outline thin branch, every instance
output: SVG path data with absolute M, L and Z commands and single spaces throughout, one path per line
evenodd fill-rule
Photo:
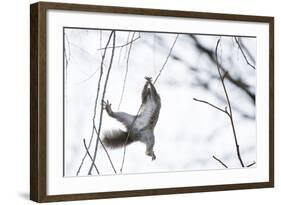
M 125 43 L 125 44 L 117 46 L 115 46 L 115 50 L 117 48 L 122 48 L 126 46 L 131 45 L 131 44 L 139 39 L 140 39 L 140 34 L 139 36 L 134 39 L 133 37 L 131 40 L 131 41 Z M 100 48 L 97 50 L 103 50 L 106 48 Z M 111 49 L 114 47 L 109 47 L 106 49 Z M 133 36 L 134 38 L 135 33 L 134 31 Z
M 141 104 L 138 110 L 137 114 L 136 114 L 134 119 L 130 126 L 130 128 L 127 135 L 125 142 L 123 146 L 124 150 L 123 148 L 123 156 L 121 164 L 120 171 L 122 173 L 125 160 L 126 152 L 126 145 L 127 143 L 132 130 L 132 128 L 138 117 L 140 113 L 141 109 L 143 105 L 144 104 Z M 153 83 L 154 85 L 165 67 L 166 63 L 167 63 L 169 58 L 171 55 L 173 49 L 178 38 L 179 34 L 178 33 L 172 45 L 172 47 L 171 47 L 167 57 L 158 74 Z
M 106 55 L 107 49 L 105 49 L 102 57 L 99 72 L 100 70 L 100 74 L 97 86 L 96 96 L 95 101 L 94 108 L 94 112 L 92 120 L 92 130 L 90 140 L 88 146 L 88 150 L 91 147 L 94 135 L 95 129 L 95 120 L 97 107 L 98 103 L 98 99 L 100 91 L 100 86 L 102 78 L 103 73 L 103 69 L 105 57 Z M 85 153 L 82 159 L 78 169 L 76 173 L 76 176 L 78 176 L 83 165 L 85 159 L 87 155 L 87 153 Z M 106 45 L 106 48 L 109 44 L 112 36 L 112 32 L 109 37 L 108 41 Z
M 113 44 L 112 42 L 113 47 L 111 55 L 110 63 L 108 69 L 106 77 L 104 84 L 104 86 L 101 101 L 101 105 L 104 101 L 104 99 L 106 92 L 106 90 L 110 73 L 112 67 L 114 56 L 115 49 L 114 47 L 115 45 L 116 35 L 115 31 L 112 31 L 110 35 L 109 40 L 109 42 L 111 38 L 113 35 Z M 88 175 L 91 175 L 92 170 L 94 165 L 97 154 L 98 143 L 100 140 L 100 135 L 102 123 L 103 115 L 103 110 L 105 109 L 101 109 L 100 114 L 99 123 L 98 132 L 96 140 L 95 148 L 93 158 L 92 163 L 88 172 Z
M 172 51 L 179 36 L 179 34 L 177 34 L 175 39 L 170 49 L 168 56 L 167 56 L 165 61 L 164 64 L 163 64 L 161 69 L 160 70 L 160 71 L 156 77 L 153 83 L 154 85 L 160 76 L 165 67 L 165 66 L 167 63 L 171 55 Z
M 228 168 L 228 166 L 223 162 L 215 156 L 213 155 L 212 157 L 222 165 L 226 168 Z
M 92 157 L 90 153 L 89 152 L 88 147 L 87 147 L 85 138 L 83 138 L 83 143 L 88 156 L 89 156 L 92 161 Z
M 120 47 L 122 48 L 119 50 L 118 62 L 118 66 L 119 66 L 121 58 L 122 52 L 122 51 L 124 47 Z M 128 44 L 130 35 L 130 32 L 128 32 L 126 43 L 127 44 Z M 127 53 L 127 51 L 128 47 L 126 45 L 126 49 L 125 52 L 126 50 L 125 54 Z M 125 56 L 127 55 L 123 55 Z
M 200 76 L 194 75 L 195 80 L 196 78 L 196 82 L 197 84 L 194 83 L 191 85 L 196 86 L 201 86 L 205 89 L 211 92 L 217 98 L 221 101 L 224 102 L 226 101 L 224 96 L 222 96 L 214 89 L 209 86 L 210 81 L 204 79 L 204 80 L 199 77 Z M 232 104 L 232 109 L 236 111 L 242 116 L 245 118 L 253 120 L 254 118 L 254 116 L 248 114 L 243 110 L 237 106 L 236 106 Z M 191 65 L 191 69 L 196 70 L 199 68 L 193 67 Z M 216 77 L 216 79 L 219 79 L 219 77 Z
M 226 106 L 224 110 L 206 101 L 196 99 L 195 97 L 194 100 L 207 104 L 218 110 L 223 112 L 226 113 L 230 120 L 233 134 L 236 148 L 236 153 L 239 161 L 242 167 L 245 167 L 241 156 L 238 142 L 235 128 L 234 123 L 233 117 L 232 108 L 229 97 L 224 81 L 224 78 L 228 75 L 226 74 L 222 74 L 220 66 L 218 60 L 218 47 L 220 43 L 220 39 L 218 39 L 215 50 L 215 53 L 216 65 L 219 76 L 224 92 L 226 100 L 228 105 L 229 111 L 228 111 Z
M 68 46 L 68 60 L 66 57 L 67 63 L 68 65 L 71 55 L 70 44 L 71 44 L 68 37 L 66 33 L 64 31 L 64 36 Z M 65 46 L 64 49 L 65 56 L 67 56 L 66 51 L 65 52 L 66 48 Z
M 232 128 L 234 138 L 236 147 L 236 150 L 237 156 L 239 160 L 242 167 L 245 167 L 242 159 L 241 156 L 238 142 L 235 128 L 233 118 L 232 109 L 228 93 L 226 89 L 225 83 L 224 82 L 224 78 L 221 72 L 221 70 L 218 61 L 218 47 L 220 43 L 220 39 L 218 39 L 215 50 L 215 56 L 217 64 L 217 71 L 218 71 L 222 86 L 223 86 L 223 88 L 227 102 L 229 110 L 229 116 Z
M 70 42 L 70 46 L 71 45 L 75 47 L 80 50 L 81 54 L 83 52 L 89 56 L 89 57 L 93 57 L 93 56 L 90 52 L 83 48 L 72 42 Z
M 247 168 L 251 167 L 257 163 L 255 162 L 252 163 L 246 166 L 249 167 Z
M 234 37 L 235 40 L 239 48 L 239 49 L 241 52 L 247 64 L 254 69 L 256 69 L 255 66 L 254 66 L 248 61 L 247 57 L 242 48 L 239 42 L 237 37 Z
M 124 54 L 124 61 L 126 59 L 127 55 L 126 55 L 128 52 L 128 46 L 124 47 L 126 48 Z M 127 35 L 126 43 L 128 43 L 130 38 L 131 32 L 128 32 L 128 37 Z M 120 50 L 124 49 L 123 48 L 122 46 Z M 119 63 L 120 58 L 118 61 Z
M 203 103 L 204 103 L 222 112 L 228 115 L 229 115 L 229 114 L 226 109 L 224 110 L 206 101 L 197 99 L 195 98 L 193 98 L 193 100 Z
M 248 56 L 252 63 L 253 61 L 253 64 L 256 64 L 256 61 L 252 54 L 247 47 L 246 47 L 241 39 L 239 39 L 240 41 L 239 42 L 242 48 L 246 55 L 247 56 Z
M 125 88 L 127 78 L 129 67 L 129 60 L 132 47 L 133 43 L 133 40 L 130 41 L 130 42 L 125 45 L 129 45 L 130 44 L 127 57 L 126 66 L 125 74 L 123 83 L 121 95 L 118 107 L 118 111 L 119 110 L 123 99 Z M 135 31 L 132 36 L 132 39 L 134 39 Z
M 70 60 L 71 55 L 70 42 L 67 35 L 65 31 L 63 33 L 64 37 L 63 42 L 64 46 L 63 44 L 63 51 L 65 62 L 65 83 L 67 86 L 68 74 L 68 67 Z M 68 51 L 68 55 L 67 56 L 66 47 L 66 43 L 64 42 L 67 42 Z
M 113 169 L 116 174 L 117 172 L 115 168 L 112 160 L 104 144 L 100 138 L 99 137 L 99 141 L 103 148 L 108 158 L 112 168 Z M 98 135 L 98 131 L 97 131 L 96 127 L 94 128 L 97 135 Z
M 83 140 L 84 148 L 85 148 L 87 153 L 91 160 L 92 160 L 92 157 L 89 152 L 88 148 L 86 144 L 85 137 Z M 94 166 L 96 170 L 96 171 L 98 174 L 99 176 L 100 173 L 95 163 Z
M 95 70 L 90 76 L 83 80 L 77 83 L 79 84 L 84 83 L 89 80 L 98 72 L 99 68 Z
M 102 37 L 103 33 L 102 35 L 102 31 L 101 29 L 99 35 L 100 33 L 99 43 L 100 41 L 100 49 L 102 46 L 102 39 L 103 41 Z M 101 50 L 101 55 L 102 57 L 103 53 Z M 107 47 L 106 48 L 107 50 Z
M 239 88 L 244 92 L 248 95 L 247 96 L 251 99 L 251 102 L 255 103 L 255 93 L 252 92 L 250 88 L 252 87 L 246 83 L 240 78 L 235 78 L 230 75 L 226 75 L 225 78 L 226 79 L 231 83 L 233 84 Z M 200 42 L 195 35 L 186 35 L 189 36 L 194 42 L 196 47 L 202 52 L 206 53 L 210 60 L 215 64 L 219 64 L 220 69 L 224 72 L 228 71 L 227 70 L 227 69 L 223 67 L 224 66 L 218 63 L 220 62 L 217 62 L 214 51 L 210 49 L 203 46 Z
M 64 45 L 63 50 L 65 61 L 66 71 L 68 66 L 69 60 L 66 53 L 66 47 L 65 42 L 64 40 Z M 65 38 L 63 39 L 66 39 L 66 35 L 64 32 Z M 69 57 L 70 57 L 70 56 L 69 55 Z
M 124 150 L 123 148 L 123 155 L 121 164 L 120 171 L 122 174 L 125 159 L 126 151 L 126 146 L 130 135 L 132 130 L 132 128 L 137 119 L 137 118 L 140 113 L 142 105 L 143 105 L 142 103 L 141 106 L 140 106 L 136 115 L 134 118 L 133 122 L 132 122 L 126 138 L 125 142 L 123 146 Z

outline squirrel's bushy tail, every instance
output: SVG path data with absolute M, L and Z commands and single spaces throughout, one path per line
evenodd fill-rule
M 118 148 L 123 147 L 126 142 L 126 146 L 134 141 L 130 135 L 128 136 L 128 132 L 123 131 L 119 129 L 117 130 L 106 131 L 104 134 L 104 138 L 102 140 L 103 144 L 107 147 L 112 148 Z M 128 137 L 128 139 L 126 138 Z

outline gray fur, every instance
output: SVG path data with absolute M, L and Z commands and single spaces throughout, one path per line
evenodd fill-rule
M 125 132 L 119 129 L 118 130 L 114 130 L 105 132 L 103 140 L 102 140 L 104 145 L 110 148 L 115 148 L 124 146 L 126 142 L 126 146 L 127 145 L 133 142 L 133 141 L 129 135 L 128 140 L 127 138 L 128 132 Z
M 113 117 L 120 122 L 127 128 L 127 132 L 120 130 L 105 133 L 103 141 L 106 146 L 113 148 L 117 148 L 124 145 L 124 144 L 128 136 L 127 145 L 135 141 L 140 141 L 146 145 L 146 155 L 151 156 L 153 161 L 156 157 L 153 150 L 155 141 L 154 128 L 158 120 L 161 106 L 161 102 L 160 97 L 151 81 L 151 78 L 147 78 L 146 77 L 147 81 L 144 86 L 142 93 L 142 105 L 141 110 L 135 121 L 135 116 L 128 114 L 124 112 L 113 112 L 111 108 L 111 104 L 107 101 L 105 104 L 105 108 L 109 116 Z

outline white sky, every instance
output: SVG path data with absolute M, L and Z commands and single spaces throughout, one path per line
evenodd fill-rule
M 181 58 L 181 61 L 170 58 L 156 84 L 156 88 L 160 95 L 162 103 L 159 120 L 155 128 L 155 153 L 157 158 L 154 162 L 145 153 L 145 146 L 140 143 L 131 144 L 127 149 L 123 173 L 163 172 L 172 171 L 218 169 L 224 168 L 211 157 L 214 155 L 221 159 L 231 168 L 241 168 L 236 155 L 234 140 L 229 120 L 226 115 L 204 104 L 194 101 L 193 97 L 209 101 L 222 108 L 227 105 L 213 93 L 198 85 L 199 79 L 209 83 L 209 87 L 219 96 L 224 97 L 222 87 L 215 67 L 206 54 L 198 52 L 192 39 L 187 36 L 181 34 L 178 39 L 173 50 L 172 54 Z M 65 47 L 68 61 L 65 84 L 65 170 L 66 176 L 74 176 L 85 153 L 85 149 L 83 145 L 83 137 L 88 143 L 91 135 L 93 111 L 102 52 L 98 49 L 105 46 L 108 39 L 109 31 L 66 29 Z M 133 44 L 129 60 L 129 70 L 123 99 L 120 110 L 135 115 L 141 103 L 141 91 L 145 82 L 144 77 L 148 76 L 155 77 L 165 61 L 176 34 L 142 33 L 140 39 L 136 40 Z M 219 52 L 219 59 L 233 77 L 240 78 L 250 86 L 255 93 L 255 71 L 247 65 L 241 53 L 232 37 L 222 37 Z M 256 160 L 256 131 L 255 120 L 245 118 L 234 108 L 234 119 L 242 157 L 246 165 Z M 116 48 L 112 70 L 110 76 L 105 98 L 111 102 L 113 110 L 117 110 L 122 90 L 126 66 L 128 47 Z M 226 82 L 232 105 L 247 114 L 255 117 L 255 108 L 247 96 L 236 87 Z M 112 170 L 104 152 L 99 146 L 96 164 L 102 174 L 113 174 Z M 104 111 L 102 131 L 123 127 L 117 122 L 111 118 Z M 116 169 L 119 170 L 122 161 L 123 149 L 108 150 Z M 215 36 L 202 36 L 196 36 L 204 46 L 213 50 L 219 37 Z M 256 38 L 241 38 L 243 43 L 255 58 L 256 46 Z M 128 32 L 116 31 L 116 45 L 125 44 L 128 37 Z M 87 175 L 91 162 L 87 156 L 80 175 Z M 104 64 L 108 67 L 111 50 L 109 50 Z M 193 72 L 190 67 L 196 67 L 199 71 Z M 100 103 L 96 114 L 99 116 L 100 108 Z M 89 152 L 93 153 L 94 143 Z M 213 79 L 207 74 L 212 73 Z M 97 116 L 96 123 L 100 121 Z

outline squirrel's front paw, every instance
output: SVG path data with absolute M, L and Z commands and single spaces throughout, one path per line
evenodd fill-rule
M 152 77 L 147 77 L 146 75 L 145 79 L 149 82 L 153 81 L 152 80 Z
M 111 108 L 111 105 L 107 99 L 106 103 L 104 100 L 102 103 L 103 109 L 105 109 L 110 116 L 111 114 L 112 116 L 113 112 Z

